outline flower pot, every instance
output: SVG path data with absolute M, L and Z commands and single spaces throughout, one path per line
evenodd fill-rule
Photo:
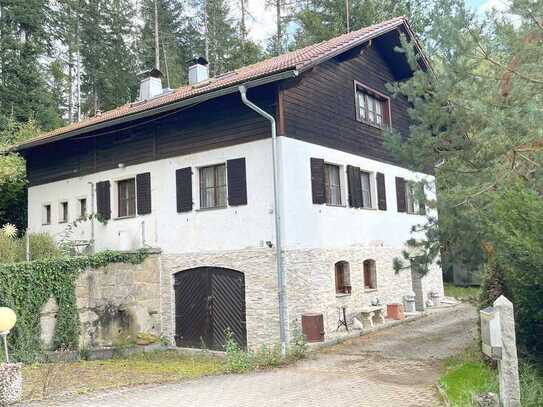
M 391 304 L 387 304 L 387 315 L 389 319 L 396 320 L 401 320 L 405 319 L 404 308 L 403 304 L 395 303 Z
M 19 401 L 22 395 L 22 364 L 14 363 L 2 363 L 0 366 L 0 406 L 6 406 L 11 403 Z

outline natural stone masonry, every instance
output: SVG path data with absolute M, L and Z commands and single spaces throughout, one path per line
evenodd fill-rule
M 353 246 L 342 249 L 326 249 L 288 250 L 284 252 L 284 264 L 286 275 L 288 314 L 291 335 L 301 329 L 301 314 L 308 312 L 319 312 L 324 314 L 325 331 L 331 334 L 337 327 L 339 306 L 347 306 L 348 321 L 363 307 L 370 305 L 372 300 L 378 297 L 382 304 L 403 301 L 403 296 L 412 290 L 410 269 L 403 270 L 396 274 L 393 268 L 393 258 L 401 256 L 402 248 L 389 248 L 376 243 L 368 246 Z M 248 347 L 254 348 L 264 344 L 274 344 L 279 342 L 279 332 L 277 283 L 274 251 L 269 249 L 179 254 L 166 254 L 162 256 L 161 301 L 163 333 L 174 343 L 175 325 L 174 293 L 173 288 L 175 273 L 192 268 L 205 266 L 222 267 L 237 270 L 245 274 Z M 350 266 L 350 281 L 353 292 L 349 295 L 336 295 L 334 267 L 337 261 L 348 261 Z M 423 287 L 425 299 L 429 299 L 429 293 L 434 290 L 443 295 L 443 286 L 440 267 L 433 265 L 428 275 L 423 278 Z M 366 258 L 376 260 L 377 278 L 377 289 L 365 291 L 363 279 L 363 262 Z
M 87 347 L 109 346 L 141 332 L 163 335 L 174 345 L 175 325 L 175 308 L 174 275 L 179 272 L 193 268 L 207 266 L 230 268 L 245 273 L 247 340 L 249 348 L 256 348 L 263 344 L 277 344 L 279 340 L 279 319 L 275 253 L 273 249 L 264 248 L 222 252 L 206 252 L 175 254 L 152 254 L 141 264 L 112 264 L 99 269 L 88 269 L 81 274 L 76 283 L 77 305 L 82 325 L 81 345 Z M 403 296 L 412 290 L 411 273 L 409 269 L 394 273 L 393 258 L 401 256 L 402 248 L 383 247 L 379 242 L 365 246 L 359 245 L 341 249 L 322 249 L 288 250 L 284 252 L 284 264 L 286 275 L 289 329 L 291 336 L 301 330 L 301 314 L 308 312 L 323 312 L 325 333 L 329 334 L 337 330 L 338 308 L 343 306 L 347 307 L 347 317 L 350 323 L 354 315 L 377 298 L 384 304 L 403 301 Z M 57 303 L 52 299 L 42 308 L 41 323 L 41 338 L 45 348 L 51 345 L 58 309 Z M 335 295 L 335 263 L 341 261 L 349 262 L 351 294 Z M 443 287 L 440 268 L 434 265 L 422 281 L 425 300 L 429 298 L 429 293 L 434 290 L 443 295 Z M 376 263 L 376 289 L 364 290 L 363 271 L 363 261 L 372 258 Z
M 160 316 L 160 263 L 159 254 L 151 254 L 140 264 L 133 264 L 113 263 L 99 269 L 88 269 L 81 273 L 76 282 L 75 287 L 77 306 L 82 327 L 81 331 L 80 346 L 87 347 L 99 347 L 113 345 L 117 342 L 124 341 L 129 337 L 133 340 L 139 332 L 143 332 L 160 335 L 162 331 Z M 45 348 L 49 348 L 52 342 L 58 309 L 55 299 L 50 299 L 42 308 L 40 324 L 41 328 L 41 341 Z

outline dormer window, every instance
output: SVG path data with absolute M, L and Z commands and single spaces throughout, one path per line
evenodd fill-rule
M 355 81 L 356 105 L 356 119 L 361 122 L 382 129 L 390 126 L 390 101 L 388 97 L 361 84 Z

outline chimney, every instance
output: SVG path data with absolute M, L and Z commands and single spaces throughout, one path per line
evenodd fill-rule
M 161 79 L 163 74 L 158 69 L 154 68 L 152 70 L 144 72 L 140 74 L 143 78 L 140 83 L 140 87 L 139 100 L 144 101 L 152 99 L 155 97 L 160 96 L 163 92 Z
M 208 62 L 204 57 L 199 57 L 193 59 L 189 61 L 189 84 L 194 85 L 209 79 Z

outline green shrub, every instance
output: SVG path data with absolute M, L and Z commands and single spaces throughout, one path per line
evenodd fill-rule
M 521 364 L 520 371 L 521 397 L 522 407 L 541 407 L 543 404 L 543 371 L 536 368 L 536 366 L 528 363 Z
M 26 235 L 21 238 L 16 238 L 9 237 L 2 233 L 0 233 L 0 263 L 9 263 L 22 262 L 26 260 Z M 60 252 L 53 238 L 49 235 L 45 233 L 40 233 L 38 234 L 30 234 L 30 246 L 31 260 L 36 260 L 59 257 L 60 256 Z
M 257 351 L 253 353 L 252 358 L 252 367 L 259 369 L 271 367 L 277 367 L 285 363 L 281 353 L 281 349 L 279 345 L 275 345 L 271 346 L 262 345 Z
M 225 349 L 226 353 L 225 364 L 225 371 L 229 373 L 242 373 L 247 371 L 252 368 L 252 358 L 250 352 L 247 352 L 242 349 L 234 338 L 232 331 L 228 329 L 225 333 L 226 337 L 226 344 Z

